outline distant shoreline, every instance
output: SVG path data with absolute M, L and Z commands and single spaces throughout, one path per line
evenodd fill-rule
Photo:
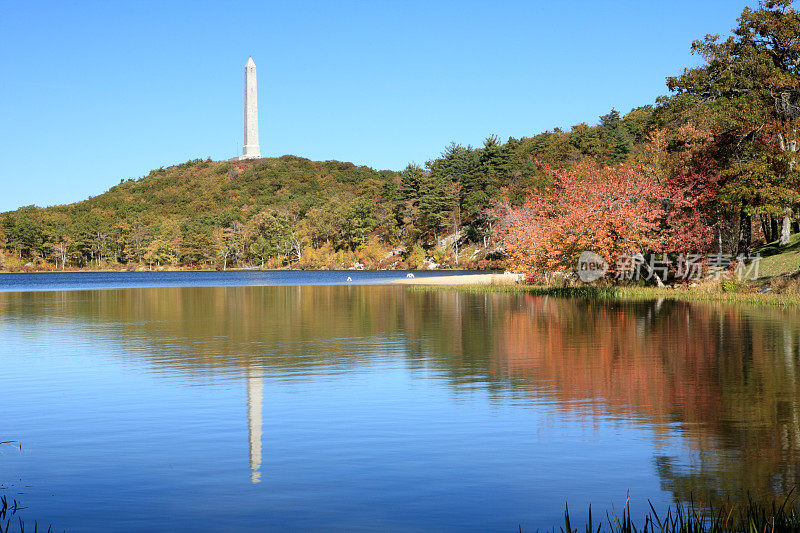
M 149 270 L 88 269 L 58 270 L 40 270 L 12 271 L 0 270 L 0 275 L 9 274 L 60 274 L 103 273 L 135 274 L 150 273 L 175 273 L 182 272 L 186 273 L 209 272 L 399 272 L 429 273 L 444 272 L 465 272 L 467 269 L 441 269 L 427 270 L 405 269 L 311 269 L 265 268 L 229 268 L 225 270 L 209 269 L 191 269 L 177 268 L 175 269 Z M 482 274 L 477 273 L 486 272 L 482 275 L 491 275 L 504 276 L 500 274 L 490 274 L 491 270 L 474 270 L 475 274 L 468 274 L 454 275 L 450 277 L 469 276 L 473 278 Z M 410 284 L 414 284 L 413 279 L 409 279 Z
M 45 290 L 93 290 L 162 287 L 222 287 L 306 285 L 388 286 L 399 280 L 421 283 L 443 277 L 445 282 L 436 286 L 445 287 L 458 283 L 487 287 L 487 282 L 497 277 L 504 277 L 497 272 L 425 270 L 421 271 L 395 270 L 283 270 L 173 271 L 139 271 L 135 272 L 101 271 L 65 272 L 60 274 L 53 272 L 40 272 L 53 275 L 34 275 L 30 272 L 19 275 L 0 276 L 0 292 L 19 292 Z M 395 285 L 398 289 L 403 287 Z

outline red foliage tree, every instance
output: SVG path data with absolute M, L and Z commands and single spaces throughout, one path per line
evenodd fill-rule
M 620 255 L 659 251 L 705 251 L 711 236 L 710 228 L 692 211 L 693 203 L 684 184 L 669 185 L 661 182 L 651 165 L 624 165 L 605 167 L 587 159 L 570 168 L 555 170 L 545 166 L 545 171 L 553 176 L 554 187 L 544 191 L 528 191 L 526 201 L 519 207 L 503 206 L 499 209 L 501 220 L 500 230 L 513 270 L 554 272 L 574 269 L 579 255 L 583 250 L 591 250 L 602 256 L 613 266 Z

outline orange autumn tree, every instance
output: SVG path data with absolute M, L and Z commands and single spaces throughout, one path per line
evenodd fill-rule
M 679 241 L 684 250 L 704 250 L 711 235 L 701 219 L 688 210 L 686 191 L 661 183 L 653 166 L 626 164 L 611 167 L 598 165 L 595 161 L 585 160 L 565 169 L 543 168 L 553 179 L 553 187 L 543 191 L 528 191 L 526 199 L 520 207 L 505 204 L 498 209 L 501 221 L 500 231 L 512 269 L 521 272 L 546 273 L 556 271 L 571 271 L 576 267 L 579 254 L 586 249 L 602 255 L 613 269 L 619 255 L 662 251 Z M 688 239 L 681 240 L 677 232 L 683 233 Z

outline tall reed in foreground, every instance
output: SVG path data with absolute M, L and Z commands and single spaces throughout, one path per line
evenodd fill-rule
M 17 521 L 12 523 L 12 519 L 20 510 L 24 509 L 15 498 L 10 505 L 5 495 L 0 495 L 0 533 L 10 533 L 13 531 L 25 532 L 25 523 L 21 517 L 17 517 Z M 32 531 L 29 524 L 28 530 L 34 533 L 38 533 L 38 523 L 34 522 Z M 52 533 L 52 524 L 47 528 L 47 533 Z M 12 526 L 18 526 L 18 529 L 11 529 Z
M 746 503 L 738 505 L 728 501 L 718 506 L 699 506 L 693 501 L 684 504 L 678 503 L 670 507 L 665 514 L 660 515 L 649 500 L 650 511 L 643 517 L 643 521 L 634 522 L 630 509 L 630 497 L 626 502 L 619 516 L 613 506 L 598 523 L 593 522 L 592 510 L 590 505 L 587 522 L 584 527 L 585 533 L 681 533 L 771 533 L 800 532 L 800 502 L 792 498 L 790 493 L 782 502 L 774 501 L 767 503 L 758 502 L 749 497 Z M 552 533 L 577 533 L 578 529 L 571 522 L 567 505 L 564 516 L 564 526 L 552 529 Z M 520 525 L 519 532 L 523 531 Z

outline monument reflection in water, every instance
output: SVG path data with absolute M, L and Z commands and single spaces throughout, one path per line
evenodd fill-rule
M 788 492 L 799 481 L 798 353 L 800 319 L 795 311 L 672 302 L 605 303 L 505 294 L 485 295 L 415 291 L 397 287 L 306 287 L 165 288 L 67 292 L 0 293 L 0 341 L 5 348 L 6 391 L 13 395 L 0 440 L 21 440 L 30 452 L 3 455 L 5 476 L 31 485 L 23 495 L 31 513 L 60 527 L 92 530 L 112 519 L 122 529 L 149 523 L 216 527 L 235 516 L 237 529 L 265 527 L 355 528 L 463 528 L 550 527 L 559 520 L 566 500 L 572 509 L 623 503 L 627 490 L 642 511 L 648 498 L 663 506 L 675 498 L 768 497 Z M 249 476 L 240 470 L 241 449 L 246 408 Z M 195 503 L 218 500 L 232 511 L 224 516 Z M 105 424 L 88 420 L 110 406 Z M 144 428 L 149 439 L 164 439 L 159 447 L 140 439 Z
M 262 417 L 263 378 L 258 368 L 249 368 L 247 378 L 248 416 L 249 456 L 249 461 L 251 472 L 251 481 L 257 484 L 260 480 L 261 458 Z

